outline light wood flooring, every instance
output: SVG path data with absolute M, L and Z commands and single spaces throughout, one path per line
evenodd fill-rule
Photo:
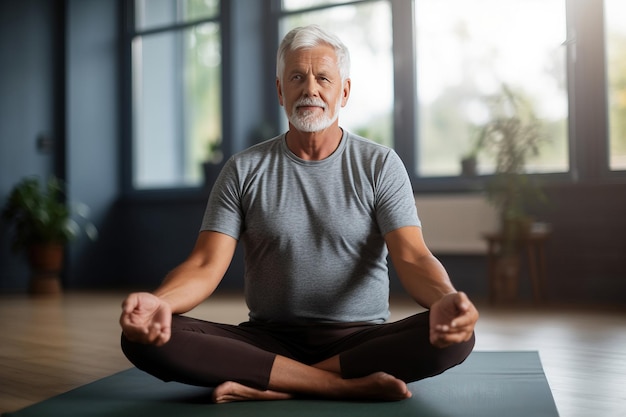
M 119 327 L 117 323 L 123 294 L 68 293 L 57 299 L 31 298 L 27 296 L 0 296 L 0 413 L 13 411 L 130 367 L 119 348 Z M 610 310 L 606 308 L 536 307 L 531 306 L 499 307 L 478 305 L 482 315 L 477 330 L 477 350 L 535 350 L 539 353 L 561 417 L 626 417 L 626 311 Z M 220 293 L 191 312 L 194 316 L 230 323 L 237 323 L 246 320 L 246 311 L 242 298 Z M 392 319 L 403 318 L 416 310 L 413 304 L 402 298 L 392 300 Z

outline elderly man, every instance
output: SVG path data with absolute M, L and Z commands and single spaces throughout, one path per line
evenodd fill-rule
M 411 397 L 406 383 L 441 373 L 465 360 L 473 348 L 477 310 L 465 294 L 455 290 L 443 266 L 429 251 L 423 239 L 410 183 L 404 166 L 394 151 L 343 130 L 339 125 L 338 114 L 350 96 L 349 53 L 341 41 L 315 25 L 291 30 L 278 49 L 276 86 L 279 100 L 289 118 L 288 132 L 250 148 L 230 158 L 211 192 L 196 245 L 187 259 L 172 271 L 153 293 L 132 293 L 124 300 L 121 318 L 123 351 L 137 367 L 164 380 L 213 387 L 214 402 L 284 399 L 299 395 L 344 399 L 399 400 Z M 215 323 L 182 316 L 211 295 L 223 277 L 240 240 L 245 250 L 245 294 L 250 320 L 237 326 Z M 405 289 L 415 301 L 429 310 L 396 322 L 387 323 L 389 290 L 387 253 L 391 258 Z

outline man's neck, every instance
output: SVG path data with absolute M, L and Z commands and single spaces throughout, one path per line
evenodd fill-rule
M 341 141 L 343 134 L 343 130 L 336 124 L 322 131 L 316 132 L 300 132 L 290 125 L 290 130 L 287 132 L 286 141 L 288 148 L 298 157 L 304 160 L 322 160 L 330 156 L 338 147 Z

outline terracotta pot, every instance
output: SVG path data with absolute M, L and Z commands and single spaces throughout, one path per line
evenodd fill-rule
M 51 243 L 49 244 L 34 244 L 29 247 L 28 252 L 28 258 L 31 268 L 30 293 L 38 295 L 46 294 L 49 295 L 56 295 L 62 293 L 60 274 L 63 268 L 64 252 L 64 246 L 61 244 Z

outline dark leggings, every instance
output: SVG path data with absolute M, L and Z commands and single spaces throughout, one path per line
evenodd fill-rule
M 310 365 L 339 354 L 342 378 L 352 378 L 365 376 L 382 370 L 408 383 L 439 374 L 465 360 L 474 346 L 474 337 L 469 341 L 442 349 L 432 346 L 429 341 L 429 317 L 427 311 L 393 323 L 381 324 L 328 324 L 300 325 L 247 322 L 237 326 L 214 323 L 177 315 L 173 316 L 171 340 L 161 347 L 130 342 L 122 335 L 122 349 L 129 360 L 137 367 L 165 381 L 175 381 L 193 385 L 212 387 L 231 380 L 261 390 L 267 389 L 271 370 L 276 354 Z

